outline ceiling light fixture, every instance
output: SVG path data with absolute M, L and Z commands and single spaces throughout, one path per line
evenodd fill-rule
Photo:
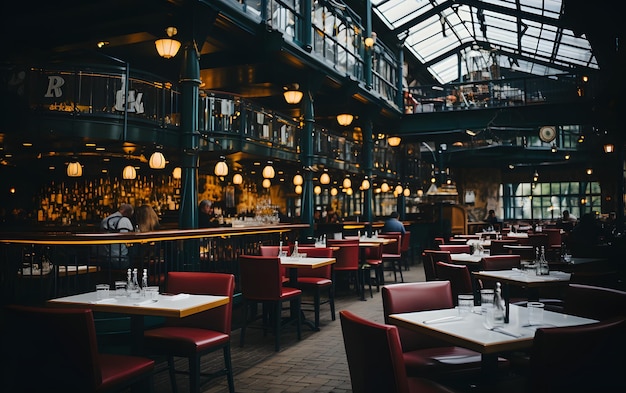
M 387 141 L 388 145 L 392 147 L 396 147 L 400 145 L 401 141 L 401 138 L 398 136 L 389 136 L 387 139 Z
M 299 91 L 299 86 L 298 84 L 294 84 L 288 87 L 285 87 L 285 91 L 283 93 L 284 98 L 287 103 L 290 104 L 299 104 L 303 97 L 303 92 Z
M 263 178 L 267 179 L 271 179 L 275 177 L 275 171 L 272 165 L 272 161 L 268 161 L 267 165 L 263 168 L 262 174 Z
M 239 173 L 237 173 L 233 175 L 233 184 L 238 185 L 242 184 L 243 182 L 243 178 L 241 174 Z
M 130 180 L 132 180 L 136 178 L 136 171 L 135 167 L 131 165 L 128 165 L 124 167 L 122 175 L 123 175 L 123 179 Z
M 325 173 L 322 173 L 319 180 L 320 180 L 320 183 L 326 185 L 330 183 L 331 179 L 328 173 L 324 172 Z
M 263 180 L 262 185 L 263 187 L 267 189 L 271 187 L 271 180 L 268 178 L 267 178 Z
M 181 179 L 182 175 L 182 168 L 180 167 L 175 167 L 172 172 L 172 177 L 175 179 Z
M 351 114 L 343 113 L 345 114 L 338 114 L 336 118 L 339 125 L 344 126 L 349 126 L 352 122 L 354 118 L 355 117 Z
M 70 177 L 81 177 L 83 172 L 81 164 L 77 161 L 73 161 L 69 163 L 68 162 L 67 171 L 67 175 Z
M 347 178 L 344 178 L 342 185 L 345 189 L 351 188 L 352 185 L 351 180 L 349 177 L 345 177 Z
M 303 183 L 303 179 L 302 175 L 298 174 L 296 174 L 293 179 L 293 184 L 296 186 L 302 185 Z
M 159 151 L 155 151 L 151 156 L 149 160 L 149 164 L 150 168 L 155 169 L 164 169 L 166 165 L 166 161 L 164 155 Z
M 155 44 L 157 51 L 161 57 L 168 59 L 174 57 L 177 53 L 180 48 L 181 44 L 180 42 L 171 38 L 172 37 L 177 34 L 177 29 L 174 27 L 169 27 L 165 30 L 168 38 L 160 39 L 155 41 Z
M 608 144 L 604 144 L 603 149 L 605 153 L 613 153 L 614 151 L 614 145 L 610 143 L 606 143 Z
M 217 162 L 214 168 L 214 174 L 219 177 L 224 177 L 228 175 L 229 169 L 224 156 L 220 156 L 220 161 Z

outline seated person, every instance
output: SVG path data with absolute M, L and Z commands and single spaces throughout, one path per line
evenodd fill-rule
M 390 215 L 388 219 L 386 220 L 382 229 L 382 233 L 395 232 L 399 232 L 405 235 L 406 231 L 405 228 L 401 221 L 399 221 L 399 215 L 397 211 L 393 211 Z

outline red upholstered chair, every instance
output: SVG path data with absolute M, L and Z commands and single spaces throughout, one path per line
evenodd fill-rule
M 336 262 L 333 267 L 336 278 L 338 274 L 350 274 L 349 278 L 354 284 L 355 291 L 359 294 L 364 290 L 363 286 L 364 282 L 362 274 L 363 272 L 359 267 L 359 240 L 333 239 L 327 239 L 326 244 L 329 247 L 340 247 L 333 254 L 336 260 Z M 370 285 L 370 292 L 371 290 L 371 283 Z
M 424 268 L 426 281 L 430 281 L 437 280 L 437 274 L 435 266 L 436 262 L 440 261 L 448 263 L 452 263 L 451 254 L 449 251 L 429 250 L 424 250 L 423 252 L 426 257 L 423 261 L 424 261 Z
M 521 255 L 513 255 L 494 255 L 486 256 L 482 257 L 480 264 L 480 270 L 510 270 L 514 268 L 520 268 L 521 264 Z
M 280 245 L 262 245 L 259 247 L 260 255 L 265 256 L 278 256 Z M 284 283 L 289 281 L 289 278 L 285 268 L 281 266 L 281 273 L 283 277 L 283 281 Z M 281 251 L 287 252 L 288 256 L 291 252 L 290 245 L 282 245 Z
M 445 245 L 467 245 L 467 239 L 450 237 L 447 241 L 446 239 Z
M 377 246 L 368 247 L 363 250 L 365 257 L 365 264 L 361 266 L 361 269 L 368 270 L 368 273 L 364 273 L 364 277 L 367 277 L 368 282 L 370 286 L 370 294 L 372 298 L 373 296 L 371 286 L 371 282 L 373 279 L 376 284 L 377 290 L 378 293 L 380 290 L 380 286 L 384 284 L 384 275 L 382 253 L 383 255 L 383 247 L 379 245 Z M 371 273 L 373 270 L 374 276 L 372 277 Z
M 565 294 L 563 310 L 565 314 L 570 314 L 593 319 L 602 320 L 619 316 L 626 317 L 626 292 L 614 289 L 580 284 L 569 284 Z
M 500 240 L 496 239 L 492 239 L 490 244 L 489 251 L 490 256 L 502 255 L 506 255 L 510 254 L 510 250 L 506 249 L 503 245 L 513 245 L 518 244 L 518 239 L 504 239 Z
M 398 326 L 404 361 L 406 365 L 408 375 L 434 378 L 458 374 L 480 372 L 481 366 L 481 354 L 472 350 L 452 345 L 448 343 Z M 384 317 L 387 324 L 394 324 L 389 315 L 397 313 L 453 308 L 454 304 L 452 296 L 451 285 L 449 281 L 428 281 L 426 282 L 404 283 L 386 285 L 382 289 L 382 296 Z M 499 359 L 499 365 L 508 364 L 505 359 Z M 445 358 L 454 359 L 454 361 L 447 362 Z
M 297 287 L 304 292 L 312 292 L 314 300 L 313 304 L 315 316 L 315 328 L 319 330 L 320 314 L 320 308 L 321 304 L 329 303 L 332 321 L 336 320 L 334 297 L 334 289 L 333 265 L 328 265 L 318 268 L 311 268 L 307 267 L 298 269 L 298 280 Z M 322 257 L 333 258 L 333 249 L 328 247 L 299 247 L 299 252 L 306 253 L 308 257 Z M 326 300 L 322 301 L 321 296 L 322 290 L 328 290 Z M 302 302 L 303 306 L 308 303 Z
M 406 231 L 402 237 L 402 242 L 401 249 L 403 262 L 405 270 L 409 270 L 409 266 L 413 263 L 412 259 L 414 254 L 411 245 L 411 231 Z
M 222 273 L 196 272 L 169 272 L 167 276 L 167 293 L 185 293 L 206 295 L 229 296 L 229 303 L 188 317 L 167 319 L 164 325 L 144 332 L 144 351 L 149 354 L 163 355 L 167 357 L 168 365 L 173 392 L 177 392 L 176 381 L 176 374 L 189 375 L 190 392 L 200 392 L 201 378 L 205 378 L 204 382 L 219 376 L 227 376 L 230 393 L 235 391 L 232 371 L 230 340 L 232 316 L 232 304 L 235 285 L 234 275 Z M 221 349 L 223 353 L 224 367 L 210 374 L 201 372 L 201 358 L 210 353 Z M 175 369 L 174 357 L 183 357 L 188 359 L 189 369 L 185 371 Z
M 283 286 L 283 276 L 279 257 L 271 257 L 252 255 L 239 255 L 239 261 L 240 281 L 243 305 L 244 320 L 240 335 L 240 346 L 244 346 L 246 329 L 257 317 L 256 312 L 251 319 L 247 316 L 252 304 L 256 310 L 256 303 L 260 303 L 264 306 L 262 316 L 264 324 L 263 329 L 265 330 L 266 315 L 269 314 L 275 338 L 275 350 L 280 351 L 280 336 L 283 325 L 281 322 L 282 304 L 287 301 L 292 302 L 291 322 L 296 324 L 297 338 L 301 340 L 301 296 L 302 292 L 300 289 Z
M 467 244 L 445 244 L 443 245 L 439 245 L 439 250 L 442 251 L 448 251 L 451 253 L 471 253 L 471 247 Z
M 116 354 L 99 353 L 93 314 L 90 309 L 56 308 L 47 308 L 20 306 L 8 306 L 4 311 L 4 322 L 9 321 L 2 326 L 2 349 L 5 359 L 1 374 L 3 391 L 10 392 L 42 392 L 51 391 L 80 393 L 87 392 L 111 392 L 124 391 L 130 387 L 140 388 L 144 391 L 152 391 L 154 360 L 144 357 Z
M 530 360 L 529 379 L 530 383 L 528 391 L 537 392 L 621 392 L 626 391 L 626 374 L 624 368 L 623 356 L 626 351 L 626 320 L 622 317 L 607 320 L 592 324 L 564 327 L 540 328 L 536 330 Z
M 454 305 L 457 305 L 458 301 L 458 294 L 476 294 L 472 278 L 469 269 L 466 265 L 462 265 L 447 263 L 439 261 L 436 264 L 437 275 L 439 280 L 446 280 L 450 281 L 453 301 Z
M 398 283 L 397 275 L 400 275 L 401 282 L 404 282 L 403 276 L 402 259 L 402 233 L 398 232 L 390 233 L 378 234 L 379 238 L 385 238 L 394 239 L 397 241 L 382 246 L 382 262 L 388 266 L 382 268 L 385 270 L 391 270 L 394 275 L 394 281 Z
M 392 392 L 401 393 L 424 392 L 452 392 L 452 391 L 434 382 L 421 378 L 408 377 L 401 348 L 400 340 L 397 327 L 366 320 L 344 309 L 340 314 L 340 318 L 344 343 L 349 369 L 352 388 L 353 393 L 369 393 Z

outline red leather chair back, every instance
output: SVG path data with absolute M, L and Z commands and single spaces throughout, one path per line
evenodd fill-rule
M 259 247 L 260 251 L 260 255 L 265 256 L 278 256 L 280 246 L 276 245 L 262 245 Z M 290 248 L 287 244 L 282 246 L 282 251 L 286 251 L 289 255 L 290 251 Z
M 490 245 L 490 256 L 501 255 L 505 255 L 510 254 L 509 250 L 503 247 L 505 245 L 511 245 L 518 244 L 518 240 L 514 239 L 501 239 L 503 240 L 492 239 Z
M 281 298 L 283 279 L 282 269 L 280 260 L 277 256 L 275 257 L 251 255 L 240 255 L 239 259 L 240 279 L 242 294 L 246 298 L 262 300 L 272 300 L 276 301 Z
M 602 320 L 615 317 L 626 317 L 626 292 L 614 289 L 580 284 L 569 284 L 564 299 L 564 313 L 593 319 Z
M 6 326 L 10 331 L 3 331 L 3 349 L 8 356 L 4 366 L 9 368 L 8 380 L 3 379 L 3 386 L 7 381 L 11 387 L 13 378 L 20 378 L 17 391 L 44 391 L 49 390 L 71 392 L 95 392 L 102 383 L 102 379 L 95 327 L 92 311 L 88 309 L 56 308 L 46 308 L 19 306 L 10 306 L 6 311 L 6 319 L 11 322 Z
M 394 239 L 397 241 L 388 244 L 382 245 L 382 254 L 391 254 L 395 255 L 400 256 L 402 252 L 402 235 L 399 231 L 394 233 L 386 233 L 377 235 L 381 238 L 385 238 Z
M 467 266 L 465 265 L 452 264 L 439 261 L 436 264 L 436 269 L 439 280 L 450 280 L 453 303 L 456 305 L 458 301 L 458 294 L 472 294 L 474 293 L 471 275 Z
M 452 263 L 451 257 L 451 253 L 449 251 L 429 250 L 424 250 L 423 252 L 426 257 L 423 260 L 424 265 L 425 277 L 427 281 L 432 281 L 437 279 L 437 274 L 435 266 L 435 262 L 442 261 L 448 263 Z
M 327 265 L 322 267 L 316 268 L 312 268 L 306 267 L 298 269 L 298 277 L 321 277 L 329 279 L 332 279 L 332 265 Z M 299 247 L 299 252 L 307 254 L 307 257 L 318 257 L 333 258 L 333 249 L 328 247 Z
M 230 334 L 232 321 L 232 304 L 235 286 L 235 280 L 233 274 L 206 272 L 169 272 L 167 276 L 167 292 L 176 294 L 183 293 L 206 295 L 229 296 L 229 303 L 206 311 L 183 318 L 174 318 L 166 320 L 168 325 L 195 327 L 218 331 L 226 334 Z
M 333 240 L 327 239 L 327 246 L 330 247 L 336 246 L 340 248 L 334 251 L 333 255 L 336 259 L 336 263 L 333 267 L 335 271 L 355 271 L 359 269 L 359 249 L 358 240 L 353 241 L 337 240 Z
M 489 256 L 485 256 L 481 259 L 480 266 L 480 270 L 510 270 L 514 268 L 519 268 L 521 265 L 521 255 L 491 255 Z
M 566 327 L 544 328 L 536 329 L 530 361 L 530 390 L 534 392 L 584 392 L 625 391 L 626 387 L 623 361 L 617 360 L 622 358 L 626 350 L 626 320 L 622 318 L 616 318 L 592 324 Z
M 385 323 L 390 324 L 389 315 L 397 313 L 421 311 L 450 308 L 454 307 L 450 281 L 428 281 L 426 282 L 402 283 L 386 285 L 381 289 Z M 426 348 L 450 345 L 443 342 L 424 335 L 417 334 L 404 328 L 398 328 L 404 352 L 422 348 Z
M 397 327 L 378 323 L 366 320 L 344 309 L 340 314 L 341 325 L 353 392 L 386 392 L 409 393 L 408 381 Z

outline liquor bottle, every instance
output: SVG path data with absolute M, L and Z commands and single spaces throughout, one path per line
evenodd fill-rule
M 131 293 L 133 290 L 132 272 L 130 268 L 128 268 L 127 271 L 127 293 Z
M 295 241 L 292 253 L 292 257 L 296 258 L 299 257 L 298 242 L 299 241 Z
M 147 269 L 144 268 L 143 270 L 142 281 L 142 285 L 141 292 L 143 297 L 147 296 L 146 295 L 146 290 L 148 286 L 148 276 Z
M 549 265 L 546 259 L 545 254 L 545 248 L 546 247 L 542 246 L 541 247 L 540 255 L 537 267 L 537 275 L 549 275 Z
M 138 282 L 137 272 L 137 268 L 134 268 L 132 272 L 132 291 L 129 291 L 131 295 L 132 298 L 136 298 L 139 297 L 140 291 L 141 289 Z

